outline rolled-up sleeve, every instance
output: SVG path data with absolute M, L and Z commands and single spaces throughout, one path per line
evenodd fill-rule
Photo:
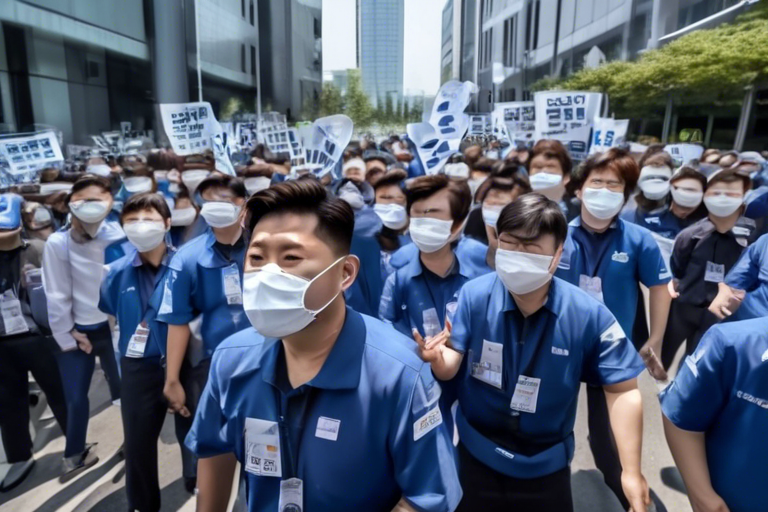
M 71 270 L 69 266 L 69 257 L 66 246 L 66 238 L 69 233 L 53 233 L 46 242 L 43 254 L 42 277 L 47 303 L 49 325 L 54 338 L 61 348 L 66 351 L 77 347 L 77 343 L 71 333 L 74 328 L 74 319 L 72 311 L 72 285 Z

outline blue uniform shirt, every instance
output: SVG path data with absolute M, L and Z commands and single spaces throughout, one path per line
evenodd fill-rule
M 768 444 L 765 439 L 768 428 L 768 317 L 714 326 L 705 334 L 693 355 L 688 357 L 674 381 L 659 396 L 663 413 L 676 426 L 684 430 L 705 433 L 707 462 L 713 488 L 725 501 L 731 512 L 752 512 L 767 509 L 765 492 L 768 483 Z
M 218 344 L 226 338 L 250 325 L 244 312 L 242 304 L 242 285 L 244 256 L 247 248 L 242 238 L 237 244 L 226 249 L 217 243 L 214 232 L 210 231 L 184 244 L 171 261 L 163 283 L 163 293 L 157 320 L 171 325 L 186 325 L 202 313 L 201 335 L 204 347 L 203 359 L 209 358 Z
M 568 237 L 565 243 L 561 260 L 555 275 L 568 282 L 589 291 L 592 296 L 599 299 L 602 295 L 602 301 L 615 316 L 625 333 L 631 333 L 635 319 L 638 297 L 637 282 L 649 287 L 667 283 L 671 278 L 671 274 L 651 233 L 645 228 L 618 219 L 612 227 L 602 234 L 593 234 L 581 226 L 581 218 L 577 217 L 569 225 Z M 595 251 L 596 246 L 594 240 L 601 240 L 603 246 L 601 251 Z
M 658 209 L 650 211 L 645 210 L 636 205 L 634 208 L 626 208 L 620 213 L 620 218 L 631 223 L 639 225 L 660 236 L 665 239 L 674 240 L 678 233 L 695 221 L 701 219 L 700 215 L 695 215 L 690 216 L 685 219 L 681 219 L 672 213 L 668 205 Z
M 147 264 L 143 262 L 137 250 L 131 245 L 126 255 L 108 266 L 108 271 L 101 284 L 99 308 L 102 312 L 114 316 L 120 328 L 118 347 L 121 356 L 125 357 L 129 340 L 141 322 L 146 321 L 150 332 L 143 358 L 166 356 L 167 325 L 155 320 L 162 296 L 162 287 L 158 285 L 163 279 L 167 271 L 169 261 L 175 251 L 172 247 L 168 247 L 167 253 L 156 273 L 152 275 Z
M 768 234 L 762 236 L 745 250 L 735 265 L 728 273 L 724 281 L 729 287 L 745 290 L 747 294 L 738 310 L 728 320 L 742 320 L 768 316 Z
M 283 345 L 279 340 L 265 339 L 252 329 L 247 329 L 232 336 L 219 346 L 213 357 L 208 383 L 199 404 L 194 423 L 186 441 L 187 446 L 200 457 L 207 457 L 233 452 L 244 467 L 247 481 L 249 511 L 277 511 L 280 478 L 249 473 L 245 443 L 249 436 L 246 430 L 247 418 L 278 422 L 286 401 L 299 393 L 311 393 L 303 427 L 293 452 L 297 454 L 293 463 L 285 451 L 285 436 L 280 439 L 283 480 L 287 478 L 292 465 L 304 483 L 304 511 L 389 512 L 403 496 L 420 511 L 453 511 L 460 500 L 461 492 L 452 452 L 452 445 L 437 408 L 441 388 L 433 379 L 429 365 L 423 363 L 416 353 L 412 342 L 378 320 L 360 314 L 348 308 L 344 325 L 334 346 L 318 375 L 309 382 L 285 395 L 278 387 L 279 371 L 276 366 L 283 356 Z M 286 422 L 295 423 L 296 419 L 288 417 Z
M 460 264 L 467 276 L 471 279 L 475 278 L 493 271 L 487 264 L 486 259 L 488 247 L 480 242 L 468 237 L 462 236 L 455 247 L 454 252 Z M 391 256 L 390 264 L 395 270 L 404 267 L 415 259 L 418 259 L 419 251 L 415 244 L 411 243 L 402 247 Z

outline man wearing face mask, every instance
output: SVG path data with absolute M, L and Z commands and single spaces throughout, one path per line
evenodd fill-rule
M 43 256 L 42 279 L 47 299 L 49 324 L 54 337 L 62 350 L 58 360 L 67 406 L 66 447 L 64 453 L 65 473 L 61 479 L 68 480 L 99 461 L 85 444 L 90 411 L 88 393 L 97 355 L 105 373 L 113 401 L 120 399 L 120 380 L 112 344 L 112 333 L 105 314 L 98 309 L 100 283 L 104 265 L 124 255 L 124 232 L 118 224 L 105 220 L 111 210 L 113 201 L 109 183 L 103 178 L 92 175 L 83 175 L 73 186 L 66 200 L 72 215 L 70 228 L 52 234 L 46 242 Z
M 430 338 L 417 337 L 423 359 L 431 363 L 432 371 L 439 380 L 458 379 L 459 405 L 456 416 L 460 440 L 459 455 L 460 478 L 465 495 L 458 511 L 503 511 L 514 510 L 573 511 L 570 482 L 570 467 L 575 445 L 573 434 L 580 382 L 590 383 L 604 393 L 610 414 L 610 421 L 624 469 L 622 483 L 626 499 L 635 511 L 644 511 L 650 501 L 647 484 L 641 472 L 642 406 L 636 378 L 643 369 L 643 363 L 609 309 L 569 283 L 552 276 L 559 263 L 567 233 L 567 222 L 558 204 L 536 193 L 525 195 L 503 209 L 498 220 L 499 247 L 496 253 L 496 272 L 471 281 L 462 289 L 452 331 Z
M 244 184 L 248 192 L 249 196 L 269 187 L 271 183 L 273 172 L 267 164 L 253 164 L 244 170 L 243 175 Z
M 194 225 L 198 218 L 199 211 L 185 187 L 183 187 L 173 201 L 173 208 L 171 211 L 171 228 L 170 233 L 172 245 L 177 248 L 182 246 L 188 241 L 194 238 Z
M 109 265 L 107 273 L 101 285 L 99 310 L 115 318 L 120 334 L 118 344 L 122 374 L 122 415 L 125 443 L 126 475 L 126 489 L 129 509 L 145 512 L 160 511 L 160 490 L 158 482 L 157 443 L 167 412 L 167 406 L 163 394 L 164 377 L 163 358 L 166 352 L 167 325 L 155 320 L 163 290 L 159 285 L 168 269 L 167 265 L 176 250 L 165 243 L 171 219 L 170 211 L 162 195 L 150 193 L 132 195 L 125 204 L 121 214 L 123 228 L 132 246 L 125 256 Z M 179 442 L 183 445 L 184 438 L 179 435 Z
M 374 202 L 375 194 L 373 187 L 367 182 L 345 177 L 334 186 L 335 194 L 351 206 L 355 215 L 355 236 L 362 237 L 373 237 L 382 229 L 382 223 L 379 217 L 369 205 Z
M 246 327 L 248 322 L 243 310 L 242 287 L 243 260 L 246 248 L 246 237 L 240 221 L 240 215 L 247 193 L 242 181 L 231 176 L 217 175 L 204 180 L 197 189 L 204 203 L 200 212 L 211 230 L 186 243 L 174 256 L 164 279 L 162 300 L 156 320 L 168 324 L 167 347 L 167 363 L 164 393 L 172 410 L 182 417 L 177 419 L 178 436 L 184 436 L 189 428 L 201 393 L 207 381 L 210 359 L 216 347 L 228 336 Z M 188 351 L 191 333 L 189 323 L 202 315 L 201 335 L 203 346 L 201 350 Z M 195 486 L 196 470 L 194 461 L 186 460 L 183 468 L 186 488 L 192 491 Z
M 22 218 L 25 232 L 31 238 L 45 241 L 55 231 L 54 218 L 52 212 L 46 207 L 41 204 L 27 201 L 22 212 Z
M 666 368 L 670 366 L 680 345 L 686 340 L 686 354 L 692 354 L 706 330 L 718 321 L 717 317 L 708 311 L 708 307 L 718 294 L 720 284 L 739 259 L 743 251 L 755 240 L 755 221 L 743 217 L 744 195 L 751 185 L 750 178 L 736 168 L 719 170 L 708 177 L 704 203 L 709 213 L 707 217 L 682 231 L 676 239 L 670 265 L 674 278 L 669 286 L 670 294 L 674 297 L 672 319 L 668 327 L 662 352 L 662 362 Z
M 635 346 L 647 362 L 652 376 L 660 380 L 666 379 L 666 375 L 657 357 L 661 352 L 671 302 L 667 288 L 671 275 L 651 231 L 618 218 L 619 213 L 630 196 L 638 180 L 639 170 L 636 162 L 625 150 L 613 148 L 606 152 L 591 156 L 572 175 L 569 185 L 581 201 L 581 215 L 571 222 L 557 276 L 577 286 L 607 306 L 615 316 L 624 333 L 632 333 L 637 310 L 639 284 L 647 286 L 650 296 L 650 334 L 646 343 L 641 347 Z M 623 465 L 616 451 L 609 427 L 609 416 L 604 393 L 598 387 L 588 386 L 590 445 L 597 466 L 602 472 L 606 482 L 626 510 L 630 506 L 622 490 L 622 477 Z
M 347 203 L 331 197 L 314 179 L 284 182 L 254 195 L 249 201 L 247 223 L 253 233 L 247 255 L 243 291 L 245 312 L 254 328 L 241 331 L 219 345 L 213 357 L 210 378 L 186 444 L 200 457 L 198 511 L 205 512 L 225 510 L 237 459 L 248 482 L 248 508 L 250 512 L 279 510 L 390 511 L 453 511 L 461 496 L 448 435 L 436 404 L 441 392 L 430 371 L 399 333 L 377 320 L 346 307 L 343 295 L 357 276 L 359 261 L 349 253 L 353 231 L 353 213 Z
M 574 218 L 579 214 L 578 207 L 571 202 L 566 195 L 566 186 L 569 182 L 573 165 L 569 153 L 560 141 L 548 139 L 544 139 L 537 142 L 528 156 L 525 166 L 528 171 L 530 184 L 533 191 L 544 195 L 554 201 L 558 202 L 567 218 Z

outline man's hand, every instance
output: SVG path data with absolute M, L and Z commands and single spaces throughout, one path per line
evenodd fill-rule
M 87 354 L 91 353 L 93 348 L 86 334 L 80 332 L 75 329 L 71 330 L 71 334 L 78 344 L 78 348 Z
M 190 417 L 191 415 L 185 404 L 186 397 L 185 392 L 179 381 L 166 381 L 164 388 L 163 393 L 168 402 L 168 409 L 169 413 L 177 413 L 184 417 Z
M 718 283 L 719 290 L 717 295 L 708 308 L 711 313 L 721 320 L 731 316 L 739 307 L 745 296 L 745 291 L 732 288 L 724 283 Z
M 657 381 L 664 381 L 668 380 L 668 375 L 657 355 L 661 353 L 661 342 L 657 342 L 649 339 L 640 350 L 639 353 L 641 356 L 650 375 Z
M 430 364 L 435 363 L 439 363 L 443 361 L 442 352 L 447 338 L 444 333 L 447 331 L 442 331 L 437 335 L 426 340 L 421 336 L 417 329 L 414 328 L 412 332 L 414 339 L 419 347 L 419 354 L 423 361 Z
M 630 512 L 646 512 L 647 508 L 651 503 L 648 485 L 645 479 L 641 473 L 634 473 L 623 471 L 621 477 L 622 487 L 625 495 L 630 504 Z
M 680 298 L 679 297 L 679 292 L 677 291 L 677 287 L 678 283 L 677 279 L 671 279 L 668 283 L 668 288 L 670 296 L 674 299 Z

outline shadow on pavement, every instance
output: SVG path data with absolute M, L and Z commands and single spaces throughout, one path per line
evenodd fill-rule
M 114 483 L 108 482 L 98 488 L 85 500 L 76 507 L 72 512 L 84 512 L 88 511 L 101 512 L 127 510 L 128 506 L 125 487 L 121 484 L 119 488 L 115 488 Z M 161 498 L 162 502 L 161 507 L 163 511 L 175 511 L 181 509 L 192 497 L 184 488 L 183 478 L 179 478 L 168 485 L 161 490 Z M 102 491 L 110 490 L 106 488 L 112 488 L 112 492 L 108 495 L 104 496 Z
M 36 459 L 35 465 L 30 473 L 24 481 L 15 488 L 7 492 L 0 493 L 0 506 L 24 494 L 31 492 L 39 486 L 43 485 L 47 482 L 58 478 L 61 474 L 63 466 L 62 461 L 63 452 L 50 453 Z
M 683 494 L 687 495 L 687 490 L 677 467 L 671 466 L 673 467 L 666 467 L 661 469 L 660 473 L 660 477 L 663 484 L 670 488 Z
M 605 512 L 623 512 L 619 501 L 604 482 L 602 474 L 597 470 L 579 470 L 572 474 L 571 483 L 574 506 L 575 512 L 592 512 L 596 511 Z

